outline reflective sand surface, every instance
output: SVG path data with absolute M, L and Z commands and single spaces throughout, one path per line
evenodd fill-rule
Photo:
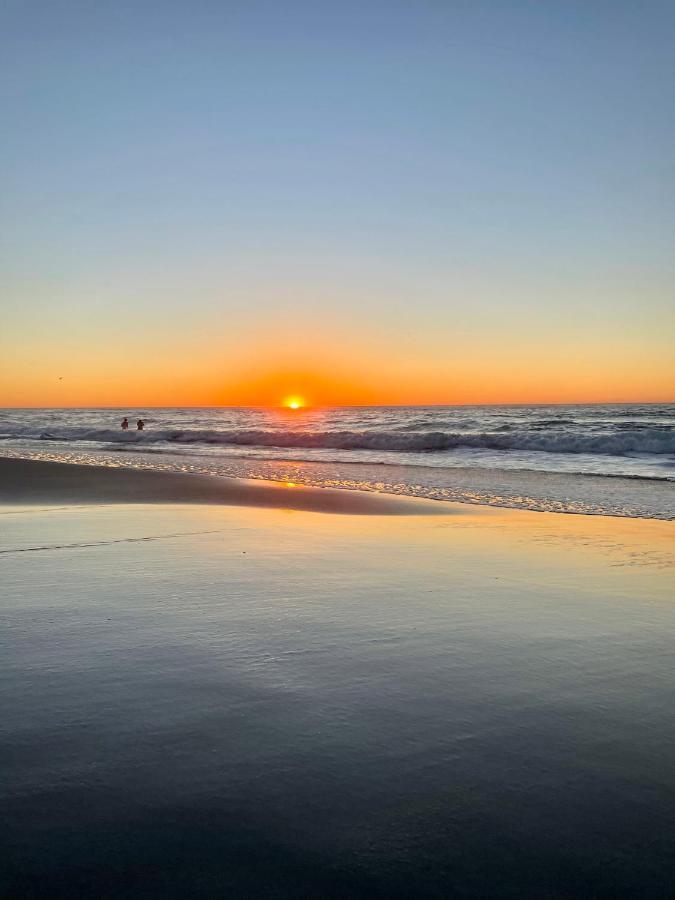
M 4 774 L 3 895 L 14 897 L 450 897 L 668 897 L 675 872 L 672 854 L 674 774 L 672 525 L 665 523 L 471 509 L 447 518 L 359 517 L 225 507 L 101 507 L 43 509 L 0 508 L 2 600 L 2 754 Z

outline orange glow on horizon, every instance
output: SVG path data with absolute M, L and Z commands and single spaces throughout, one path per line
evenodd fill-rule
M 422 348 L 411 339 L 405 347 L 355 336 L 310 334 L 308 329 L 294 344 L 292 335 L 262 334 L 224 356 L 221 343 L 214 341 L 214 348 L 188 344 L 152 346 L 134 356 L 134 367 L 120 366 L 115 342 L 93 348 L 82 343 L 64 348 L 47 343 L 14 347 L 0 355 L 0 407 L 265 407 L 290 413 L 318 407 L 424 405 L 672 402 L 675 397 L 675 371 L 672 354 L 621 344 L 571 346 L 562 343 L 560 348 L 536 344 L 516 348 L 502 341 L 485 342 L 478 350 L 474 346 L 456 347 L 452 353 L 428 340 Z

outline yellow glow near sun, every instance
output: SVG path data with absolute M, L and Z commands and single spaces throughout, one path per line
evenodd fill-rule
M 303 398 L 299 396 L 289 396 L 283 401 L 283 405 L 287 408 L 293 410 L 297 410 L 305 406 L 305 402 Z

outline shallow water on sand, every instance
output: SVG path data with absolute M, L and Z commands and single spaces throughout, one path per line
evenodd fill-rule
M 674 807 L 672 672 L 675 623 L 666 524 L 480 511 L 441 520 L 359 519 L 270 510 L 106 507 L 45 511 L 4 509 L 0 569 L 3 585 L 0 662 L 2 755 L 5 774 L 4 897 L 663 897 L 672 896 Z

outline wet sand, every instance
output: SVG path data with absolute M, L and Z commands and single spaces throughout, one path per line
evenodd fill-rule
M 196 474 L 189 475 L 118 467 L 72 464 L 0 457 L 0 504 L 126 504 L 131 503 L 218 504 L 303 510 L 339 514 L 362 515 L 447 515 L 453 511 L 434 503 L 362 492 L 313 488 L 300 485 L 236 479 Z
M 337 515 L 291 506 L 331 492 L 275 488 L 262 506 L 206 504 L 205 486 L 165 484 L 198 500 L 168 503 L 156 480 L 150 490 L 163 502 L 137 503 L 140 480 L 60 469 L 58 491 L 51 470 L 14 466 L 14 484 L 1 507 L 0 738 L 4 778 L 0 894 L 9 898 L 253 897 L 288 898 L 531 897 L 671 897 L 675 869 L 672 852 L 675 815 L 673 664 L 675 613 L 671 523 L 494 510 L 410 501 L 376 497 L 344 493 L 344 502 L 367 502 L 367 515 Z M 442 509 L 442 515 L 400 514 L 412 508 Z M 32 477 L 29 487 L 19 485 L 19 471 Z

